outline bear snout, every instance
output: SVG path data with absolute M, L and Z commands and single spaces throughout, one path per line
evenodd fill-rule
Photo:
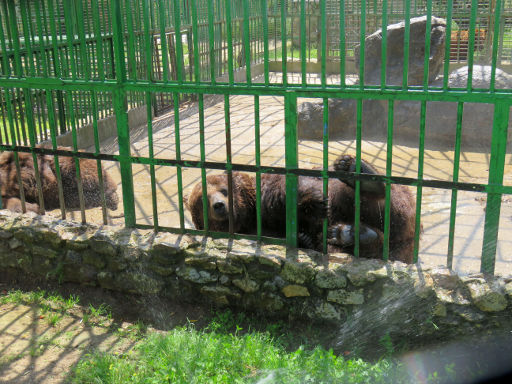
M 215 213 L 216 216 L 220 216 L 222 217 L 227 215 L 227 208 L 225 202 L 221 201 L 217 201 L 213 203 L 213 209 Z

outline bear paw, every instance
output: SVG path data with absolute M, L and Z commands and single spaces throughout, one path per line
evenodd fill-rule
M 340 155 L 334 162 L 333 166 L 336 171 L 355 173 L 356 169 L 356 157 L 349 155 Z M 384 197 L 385 193 L 385 184 L 378 181 L 371 181 L 363 180 L 360 182 L 361 192 L 373 194 Z M 361 160 L 361 174 L 368 174 L 377 175 L 378 173 L 372 166 L 362 159 Z M 341 181 L 353 188 L 355 187 L 355 179 L 346 179 L 340 178 Z
M 337 224 L 328 228 L 328 243 L 334 245 L 342 247 L 350 246 L 354 244 L 355 240 L 354 226 L 347 224 Z M 366 226 L 361 224 L 360 226 L 359 241 L 361 245 L 371 244 L 378 239 L 378 233 Z

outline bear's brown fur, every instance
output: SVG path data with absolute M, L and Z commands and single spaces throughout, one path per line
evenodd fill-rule
M 234 231 L 240 233 L 251 233 L 256 224 L 256 201 L 255 179 L 246 174 L 238 172 L 232 172 L 233 188 L 233 215 L 234 221 L 233 226 Z M 228 176 L 224 175 L 212 175 L 207 177 L 208 222 L 209 230 L 216 231 L 229 231 L 229 225 Z M 193 189 L 190 194 L 185 200 L 185 206 L 191 213 L 195 227 L 198 229 L 204 229 L 202 189 L 202 185 L 200 181 Z
M 21 204 L 17 170 L 13 152 L 3 152 L 0 156 L 0 187 L 3 207 L 14 211 L 21 212 Z M 53 155 L 37 155 L 37 163 L 40 176 L 43 197 L 46 211 L 60 208 L 58 185 L 55 166 L 55 159 Z M 101 206 L 102 201 L 96 161 L 91 159 L 80 159 L 80 173 L 83 190 L 85 209 Z M 22 185 L 25 198 L 27 211 L 40 212 L 39 200 L 32 154 L 19 152 L 18 155 Z M 71 157 L 59 156 L 59 161 L 65 208 L 71 210 L 80 208 L 78 189 L 76 178 L 75 160 Z M 106 204 L 109 209 L 116 210 L 119 202 L 117 191 L 117 186 L 107 172 L 104 169 L 102 173 Z M 67 147 L 58 147 L 59 150 L 72 150 Z
M 328 188 L 328 202 L 323 199 L 323 182 L 321 178 L 307 177 L 298 177 L 298 214 L 299 246 L 321 250 L 321 243 L 323 218 L 327 216 L 329 228 L 328 234 L 329 252 L 354 252 L 354 238 L 355 192 L 353 182 L 347 180 L 329 179 Z M 382 258 L 385 198 L 385 185 L 379 182 L 361 181 L 360 240 L 360 255 L 369 258 Z M 412 195 L 406 186 L 392 184 L 391 188 L 390 231 L 390 259 L 411 263 L 413 254 L 415 221 L 415 203 Z M 286 228 L 286 184 L 284 175 L 264 174 L 261 177 L 261 199 L 262 231 L 265 236 L 284 237 Z M 234 232 L 251 234 L 255 232 L 256 214 L 255 204 L 256 186 L 254 177 L 234 171 L 233 178 Z M 229 208 L 227 194 L 228 175 L 207 176 L 209 228 L 216 231 L 228 231 L 229 219 Z M 191 213 L 195 228 L 203 229 L 202 202 L 202 186 L 199 182 L 191 192 L 186 204 Z M 355 157 L 345 155 L 339 157 L 330 169 L 340 171 L 355 172 Z M 373 174 L 377 173 L 370 165 L 362 160 L 361 173 Z M 223 211 L 222 217 L 212 206 L 217 203 L 217 211 Z

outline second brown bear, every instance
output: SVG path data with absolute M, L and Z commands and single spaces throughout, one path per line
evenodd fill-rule
M 0 156 L 0 185 L 3 207 L 14 211 L 21 212 L 20 190 L 15 160 L 13 152 L 2 152 Z M 60 208 L 58 185 L 56 174 L 55 159 L 53 155 L 37 155 L 37 163 L 39 171 L 44 202 L 46 211 Z M 91 159 L 79 159 L 80 174 L 85 205 L 85 209 L 101 206 L 101 193 L 96 161 Z M 19 152 L 18 155 L 21 178 L 27 211 L 33 211 L 39 214 L 39 200 L 32 154 Z M 73 157 L 59 156 L 59 163 L 62 181 L 65 209 L 80 209 L 75 162 Z M 110 210 L 116 210 L 120 199 L 117 194 L 117 185 L 104 169 L 102 174 L 106 205 Z M 67 147 L 58 147 L 59 150 L 72 150 Z

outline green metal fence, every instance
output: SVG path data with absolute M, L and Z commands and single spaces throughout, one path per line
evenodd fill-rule
M 417 15 L 427 15 L 427 25 L 434 15 L 448 20 L 445 68 L 445 78 L 452 63 L 488 62 L 495 69 L 499 65 L 509 65 L 512 59 L 512 1 L 417 0 L 413 2 L 393 0 L 344 1 L 322 0 L 213 0 L 0 0 L 0 76 L 1 150 L 32 153 L 34 161 L 41 152 L 56 155 L 73 155 L 79 176 L 78 158 L 96 158 L 100 175 L 102 161 L 116 161 L 120 166 L 125 223 L 126 227 L 151 228 L 179 233 L 205 234 L 215 237 L 250 238 L 297 246 L 297 175 L 322 176 L 326 195 L 328 178 L 341 175 L 328 169 L 329 130 L 324 128 L 323 171 L 300 169 L 298 160 L 297 117 L 297 98 L 316 98 L 324 103 L 324 127 L 329 120 L 327 104 L 331 98 L 357 100 L 356 173 L 343 176 L 356 179 L 356 196 L 359 197 L 360 181 L 369 179 L 387 182 L 385 239 L 389 240 L 390 185 L 395 182 L 412 186 L 417 189 L 416 260 L 418 255 L 421 215 L 422 189 L 428 187 L 452 190 L 449 244 L 446 263 L 451 266 L 457 195 L 460 190 L 486 192 L 487 200 L 481 270 L 493 273 L 502 194 L 512 194 L 512 186 L 503 185 L 505 157 L 512 89 L 495 89 L 494 74 L 488 89 L 473 89 L 470 72 L 467 88 L 450 89 L 446 81 L 440 86 L 429 86 L 426 74 L 423 86 L 407 85 L 408 68 L 405 64 L 403 85 L 386 85 L 384 71 L 379 85 L 366 85 L 362 76 L 356 85 L 346 83 L 345 76 L 358 72 L 364 74 L 364 59 L 355 67 L 354 51 L 358 44 L 363 58 L 366 35 L 397 21 L 406 20 L 404 62 L 408 63 L 409 19 Z M 259 186 L 261 173 L 286 174 L 287 206 L 286 241 L 261 237 L 261 221 L 256 235 L 211 232 L 206 221 L 205 231 L 185 228 L 182 173 L 184 168 L 200 170 L 204 190 L 207 169 L 254 172 Z M 462 110 L 465 103 L 484 103 L 495 105 L 488 183 L 476 184 L 458 182 Z M 453 179 L 449 181 L 423 179 L 426 102 L 445 101 L 458 103 L 459 122 L 457 129 Z M 414 100 L 421 104 L 417 178 L 394 177 L 392 173 L 393 113 L 395 101 Z M 387 100 L 388 130 L 386 175 L 361 175 L 361 152 L 363 100 Z M 285 140 L 286 144 L 285 167 L 262 166 L 259 149 L 261 96 L 276 96 L 284 99 Z M 256 159 L 253 165 L 232 162 L 229 95 L 246 95 L 254 98 Z M 226 163 L 206 161 L 204 111 L 205 95 L 223 95 L 226 126 Z M 158 165 L 173 168 L 177 173 L 180 226 L 175 228 L 159 226 L 155 169 Z M 200 159 L 196 161 L 182 160 L 180 148 L 180 104 L 186 100 L 196 100 L 199 108 L 199 133 Z M 141 224 L 136 221 L 132 168 L 139 163 L 150 166 L 154 225 Z M 156 158 L 154 152 L 152 116 L 168 109 L 174 112 L 176 154 L 174 158 Z M 130 149 L 130 129 L 128 125 L 128 109 L 146 107 L 149 156 L 134 156 Z M 118 154 L 102 152 L 98 129 L 98 121 L 115 115 L 117 126 Z M 96 135 L 93 150 L 78 152 L 77 130 L 91 124 Z M 57 135 L 65 133 L 73 135 L 72 151 L 57 150 Z M 358 252 L 359 212 L 356 208 L 356 257 Z M 50 150 L 35 146 L 46 139 L 52 144 Z M 338 84 L 326 81 L 329 74 L 340 76 Z M 307 74 L 318 72 L 319 82 L 310 81 Z M 430 39 L 427 32 L 424 52 L 430 52 Z M 289 81 L 292 72 L 301 76 L 298 82 Z M 87 220 L 81 195 L 82 221 Z M 381 57 L 386 58 L 386 42 L 384 38 Z M 425 73 L 428 74 L 428 54 L 425 58 Z M 389 249 L 385 245 L 383 259 L 388 257 Z M 260 196 L 258 192 L 257 209 L 260 214 Z M 270 76 L 277 71 L 283 76 Z

